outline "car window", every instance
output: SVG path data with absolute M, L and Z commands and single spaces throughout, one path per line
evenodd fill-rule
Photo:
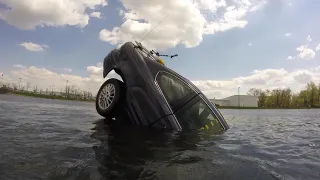
M 216 116 L 211 110 L 205 102 L 200 98 L 200 100 L 185 111 L 182 112 L 177 114 L 177 118 L 179 122 L 183 129 L 212 129 L 217 132 L 223 131 L 224 129 L 220 122 Z
M 186 84 L 181 80 L 173 75 L 172 75 L 168 73 L 160 72 L 157 77 L 156 79 L 159 85 L 161 90 L 166 98 L 170 106 L 173 107 L 177 104 L 179 104 L 179 102 L 186 97 L 193 95 L 194 95 L 194 91 Z

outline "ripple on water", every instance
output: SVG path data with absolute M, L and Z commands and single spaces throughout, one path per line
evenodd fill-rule
M 319 149 L 320 139 L 319 121 L 320 112 L 316 110 L 222 110 L 230 126 L 230 130 L 221 135 L 214 135 L 209 132 L 203 133 L 194 132 L 173 134 L 142 130 L 131 128 L 119 128 L 106 126 L 97 114 L 93 103 L 84 103 L 69 101 L 50 100 L 0 95 L 0 144 L 1 148 L 0 159 L 0 179 L 103 179 L 184 179 L 285 179 L 311 179 L 319 179 L 320 159 Z

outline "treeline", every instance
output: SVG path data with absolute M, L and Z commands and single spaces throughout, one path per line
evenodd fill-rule
M 306 85 L 305 89 L 304 89 L 297 93 L 293 93 L 291 89 L 289 88 L 282 89 L 264 90 L 253 88 L 250 89 L 247 94 L 250 95 L 258 96 L 258 106 L 260 107 L 273 108 L 277 108 L 281 107 L 285 108 L 296 107 L 315 107 L 319 108 L 320 106 L 320 83 L 318 86 L 313 82 L 311 82 Z
M 58 99 L 79 100 L 94 100 L 95 97 L 93 96 L 91 92 L 82 90 L 78 88 L 74 85 L 70 86 L 67 86 L 63 89 L 58 90 L 57 92 L 53 86 L 44 89 L 40 88 L 37 87 L 39 86 L 34 86 L 32 89 L 28 83 L 26 86 L 20 85 L 18 85 L 14 83 L 7 83 L 2 85 L 2 89 L 7 89 L 9 93 L 11 93 L 25 95 L 37 97 L 47 98 Z

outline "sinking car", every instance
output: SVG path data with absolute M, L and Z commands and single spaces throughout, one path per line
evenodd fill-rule
M 213 129 L 223 132 L 230 128 L 229 127 L 223 116 L 216 107 L 192 82 L 166 66 L 163 61 L 155 51 L 150 51 L 143 46 L 138 42 L 127 42 L 118 48 L 113 50 L 104 58 L 103 67 L 103 79 L 113 70 L 120 76 L 122 80 L 112 78 L 105 81 L 101 86 L 96 97 L 96 109 L 99 114 L 106 118 L 115 118 L 117 115 L 126 114 L 131 124 L 180 131 L 188 129 Z

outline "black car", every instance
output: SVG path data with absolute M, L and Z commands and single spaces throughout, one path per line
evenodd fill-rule
M 96 98 L 96 110 L 102 116 L 108 118 L 112 118 L 125 113 L 131 123 L 136 125 L 170 129 L 178 131 L 186 129 L 214 129 L 218 131 L 226 131 L 229 127 L 223 116 L 211 101 L 190 81 L 164 65 L 164 63 L 155 51 L 150 51 L 143 47 L 141 43 L 126 42 L 120 48 L 112 50 L 104 59 L 103 68 L 103 77 L 105 78 L 109 72 L 113 70 L 121 76 L 122 81 L 114 78 L 109 79 L 103 83 L 98 92 Z

